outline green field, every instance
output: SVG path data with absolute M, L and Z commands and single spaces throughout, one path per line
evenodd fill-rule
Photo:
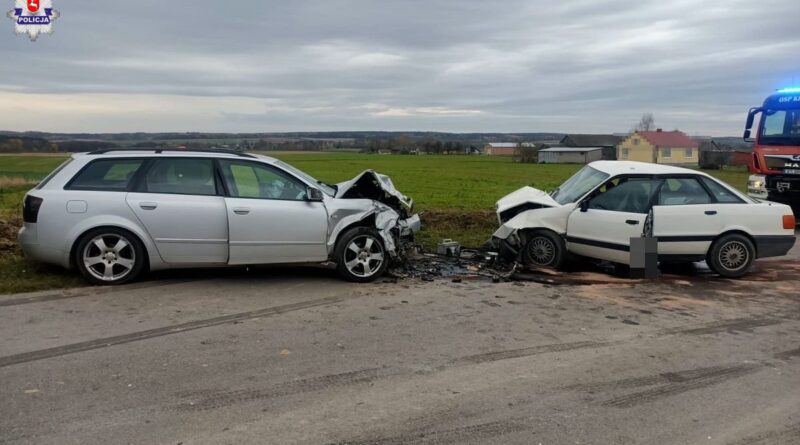
M 415 200 L 417 210 L 421 212 L 424 228 L 419 240 L 429 248 L 440 238 L 452 238 L 470 246 L 479 245 L 490 236 L 496 225 L 493 207 L 498 198 L 525 185 L 547 190 L 555 188 L 581 166 L 577 165 L 529 164 L 512 163 L 509 158 L 482 156 L 432 156 L 372 155 L 349 153 L 282 153 L 273 154 L 323 181 L 332 183 L 350 179 L 365 169 L 372 169 L 390 176 L 398 189 Z M 12 242 L 18 225 L 22 196 L 32 185 L 18 185 L 19 178 L 32 181 L 40 179 L 63 161 L 64 157 L 54 156 L 0 156 L 0 293 L 15 292 L 74 285 L 80 282 L 74 274 L 66 274 L 54 268 L 32 264 L 21 258 Z M 746 185 L 747 172 L 743 170 L 708 171 L 743 191 Z

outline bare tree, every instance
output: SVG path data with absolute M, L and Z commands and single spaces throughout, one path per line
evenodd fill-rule
M 538 155 L 539 147 L 529 144 L 524 144 L 520 142 L 515 148 L 514 153 L 512 160 L 515 162 L 528 163 L 538 163 Z
M 640 131 L 651 131 L 655 129 L 655 121 L 653 113 L 644 113 L 641 118 L 638 124 L 636 125 L 635 130 Z

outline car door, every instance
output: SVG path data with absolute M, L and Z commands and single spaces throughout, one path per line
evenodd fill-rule
M 152 158 L 131 193 L 126 196 L 127 203 L 153 240 L 162 259 L 167 263 L 180 264 L 226 264 L 228 255 L 228 230 L 225 201 L 214 172 L 214 164 L 212 159 L 182 157 L 164 158 Z
M 328 229 L 328 216 L 323 201 L 308 201 L 306 184 L 277 167 L 253 161 L 219 160 L 220 170 L 224 179 L 228 195 L 225 199 L 229 229 L 229 264 L 254 264 L 325 261 L 328 257 L 326 244 Z
M 718 199 L 712 196 L 696 174 L 666 177 L 664 183 L 659 192 L 653 210 L 653 236 L 658 238 L 658 248 L 659 256 L 702 256 L 706 254 L 714 238 L 722 232 L 727 218 L 732 216 L 727 205 L 720 203 Z M 731 194 L 734 199 L 738 198 Z
M 570 214 L 567 224 L 567 242 L 568 250 L 584 256 L 627 264 L 630 264 L 630 238 L 641 236 L 645 219 L 651 203 L 652 196 L 657 186 L 657 181 L 649 177 L 620 177 L 608 182 L 589 198 L 584 201 Z

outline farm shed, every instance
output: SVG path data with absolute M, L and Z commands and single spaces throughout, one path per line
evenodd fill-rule
M 552 147 L 539 150 L 538 157 L 539 163 L 570 163 L 584 164 L 603 159 L 603 147 Z
M 576 147 L 603 147 L 603 160 L 617 160 L 616 147 L 625 137 L 616 135 L 602 134 L 566 134 L 561 140 L 559 146 Z
M 513 156 L 518 144 L 514 142 L 502 142 L 498 143 L 490 143 L 486 144 L 484 148 L 484 152 L 488 155 L 499 156 Z

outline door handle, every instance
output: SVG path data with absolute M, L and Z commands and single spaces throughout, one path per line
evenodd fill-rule
M 158 204 L 154 202 L 140 202 L 139 205 L 143 210 L 153 210 L 157 208 Z
M 629 219 L 624 222 L 629 225 L 638 225 L 640 221 L 636 220 Z
M 238 215 L 246 215 L 250 213 L 250 209 L 248 208 L 242 207 L 238 207 L 233 209 L 233 212 Z
M 707 215 L 716 215 L 717 213 L 717 211 L 713 210 L 708 210 L 704 212 L 706 216 Z

